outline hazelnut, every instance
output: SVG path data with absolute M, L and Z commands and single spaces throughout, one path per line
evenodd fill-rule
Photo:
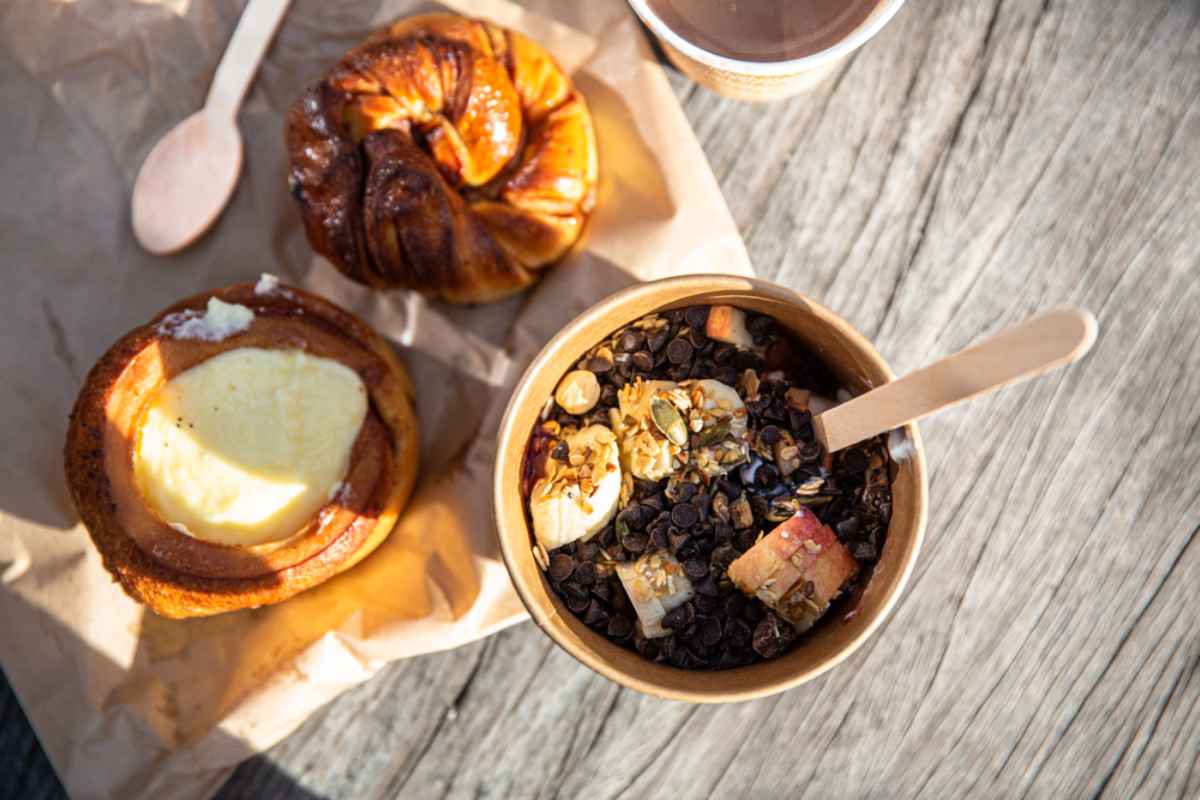
M 594 373 L 587 370 L 576 370 L 565 375 L 559 384 L 555 392 L 555 400 L 560 407 L 569 414 L 578 415 L 588 412 L 595 406 L 599 399 L 601 391 L 599 383 Z

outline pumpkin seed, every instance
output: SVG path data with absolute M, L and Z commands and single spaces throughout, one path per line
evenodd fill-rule
M 654 424 L 671 442 L 679 446 L 685 446 L 688 440 L 688 429 L 681 414 L 670 401 L 655 396 L 651 401 L 651 413 Z
M 699 446 L 704 447 L 714 445 L 729 436 L 731 430 L 730 421 L 726 419 L 702 431 L 697 438 L 697 442 Z

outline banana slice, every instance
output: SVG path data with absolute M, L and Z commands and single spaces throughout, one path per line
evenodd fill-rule
M 634 562 L 617 564 L 616 571 L 638 617 L 641 634 L 647 638 L 656 638 L 668 635 L 672 632 L 662 627 L 662 620 L 668 612 L 691 599 L 695 594 L 691 583 L 684 572 L 681 564 L 666 551 L 646 555 Z
M 645 480 L 659 480 L 672 474 L 678 465 L 675 458 L 680 448 L 672 443 L 653 421 L 653 399 L 673 395 L 678 400 L 678 385 L 671 381 L 644 381 L 640 379 L 623 387 L 618 394 L 619 407 L 614 422 L 614 428 L 618 433 L 623 464 L 634 477 Z
M 748 417 L 743 401 L 735 388 L 714 379 L 684 381 L 680 386 L 690 397 L 694 405 L 690 418 L 691 429 L 697 434 L 697 446 L 693 448 L 692 457 L 701 470 L 710 477 L 726 474 L 749 457 L 749 445 L 747 440 Z
M 547 474 L 535 484 L 530 497 L 530 511 L 536 538 L 547 551 L 580 539 L 589 538 L 602 529 L 616 514 L 622 483 L 619 451 L 615 436 L 609 428 L 596 423 L 567 437 L 568 457 L 565 463 L 553 458 L 547 459 Z
M 805 507 L 781 523 L 729 566 L 726 576 L 744 593 L 756 597 L 802 631 L 812 626 L 825 612 L 847 582 L 857 574 L 859 565 L 834 533 Z

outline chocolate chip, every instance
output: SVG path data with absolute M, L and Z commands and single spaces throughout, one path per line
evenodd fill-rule
M 650 535 L 651 546 L 655 550 L 659 550 L 667 548 L 669 544 L 668 532 L 669 528 L 666 526 L 654 530 Z
M 682 669 L 688 669 L 692 667 L 693 663 L 693 659 L 686 649 L 680 648 L 672 651 L 668 657 L 671 664 L 676 667 Z
M 823 447 L 819 443 L 815 442 L 809 442 L 800 447 L 798 454 L 801 462 L 810 464 L 819 462 L 823 459 L 824 453 Z
M 581 561 L 575 569 L 573 574 L 574 580 L 583 586 L 590 586 L 595 583 L 597 577 L 596 566 L 594 562 L 590 561 Z
M 672 366 L 667 371 L 667 377 L 674 381 L 678 382 L 688 379 L 690 376 L 690 366 L 686 364 L 679 366 Z
M 747 602 L 743 605 L 741 612 L 741 618 L 752 626 L 757 624 L 766 615 L 766 607 L 759 601 Z
M 608 620 L 607 629 L 607 635 L 615 639 L 620 640 L 628 638 L 633 632 L 633 622 L 628 616 L 613 616 Z
M 682 548 L 686 546 L 690 538 L 688 534 L 683 532 L 672 531 L 668 533 L 668 541 L 671 550 L 676 553 Z
M 602 601 L 606 603 L 610 602 L 612 598 L 612 587 L 607 580 L 602 580 L 595 583 L 591 588 L 592 595 L 598 598 Z
M 566 462 L 569 455 L 569 447 L 565 441 L 560 441 L 551 452 L 551 456 L 555 459 L 562 462 Z
M 796 637 L 795 628 L 772 613 L 760 621 L 754 630 L 752 646 L 759 655 L 765 658 L 773 658 L 783 653 Z
M 694 505 L 688 502 L 680 502 L 675 505 L 671 512 L 671 522 L 679 528 L 684 529 L 690 528 L 698 522 L 700 517 L 698 510 Z
M 732 547 L 726 544 L 715 547 L 712 553 L 712 562 L 721 570 L 725 570 L 738 556 L 737 551 Z
M 726 648 L 720 655 L 717 663 L 718 669 L 731 669 L 740 666 L 746 662 L 744 656 L 741 656 Z
M 736 536 L 735 541 L 736 546 L 743 552 L 749 550 L 756 542 L 758 534 L 753 528 L 739 532 Z
M 599 374 L 609 373 L 614 367 L 614 362 L 608 358 L 600 356 L 595 356 L 586 360 L 584 369 Z
M 707 575 L 694 582 L 693 587 L 698 596 L 714 598 L 718 597 L 720 593 L 718 585 L 715 579 L 711 575 Z
M 856 560 L 863 561 L 873 561 L 877 559 L 878 555 L 875 545 L 868 541 L 855 542 L 851 547 L 851 553 Z
M 698 613 L 710 614 L 718 610 L 721 606 L 719 599 L 715 596 L 698 593 L 694 600 Z
M 684 572 L 690 580 L 697 580 L 708 575 L 709 569 L 707 562 L 697 559 L 691 559 L 683 563 Z
M 738 483 L 724 477 L 717 480 L 717 485 L 721 492 L 731 501 L 735 500 L 743 493 L 743 487 Z
M 611 606 L 614 611 L 622 611 L 630 607 L 630 601 L 626 593 L 619 583 L 619 580 L 614 576 L 611 580 L 616 587 L 611 596 Z
M 573 595 L 568 595 L 566 602 L 567 607 L 575 614 L 583 614 L 588 608 L 590 603 L 595 601 L 590 601 L 586 596 L 580 597 Z
M 868 465 L 868 459 L 865 453 L 859 448 L 850 448 L 842 453 L 840 464 L 841 471 L 852 474 L 865 472 Z
M 774 321 L 770 316 L 756 314 L 750 317 L 746 324 L 747 329 L 754 337 L 763 337 L 769 335 L 772 331 L 774 327 Z
M 737 371 L 731 367 L 727 366 L 721 366 L 715 368 L 712 373 L 714 379 L 729 386 L 736 386 L 739 377 Z
M 671 629 L 682 628 L 692 623 L 695 619 L 695 608 L 690 602 L 684 603 L 667 612 L 662 619 L 661 623 L 664 628 Z
M 632 359 L 632 363 L 635 368 L 644 372 L 650 372 L 654 367 L 654 361 L 652 355 L 647 351 L 638 351 L 633 354 Z
M 700 622 L 698 633 L 698 637 L 701 643 L 710 647 L 717 645 L 722 640 L 722 627 L 720 621 L 715 618 L 710 618 Z
M 644 527 L 644 516 L 641 506 L 635 502 L 620 511 L 617 516 L 618 527 L 624 526 L 631 530 L 636 530 L 641 531 Z
M 652 332 L 647 337 L 647 346 L 650 351 L 656 353 L 660 351 L 666 343 L 669 337 L 669 333 L 666 327 Z
M 853 539 L 857 537 L 860 531 L 860 522 L 857 516 L 852 515 L 842 520 L 837 524 L 836 529 L 839 536 L 844 539 Z
M 687 324 L 692 328 L 698 329 L 706 326 L 709 313 L 709 306 L 691 306 L 685 310 L 684 317 Z
M 629 532 L 621 541 L 622 546 L 627 550 L 635 554 L 642 554 L 647 548 L 650 541 L 650 536 L 645 533 L 639 532 Z
M 563 553 L 557 553 L 549 559 L 548 574 L 552 581 L 561 582 L 565 580 L 571 575 L 574 570 L 574 563 L 571 557 Z
M 669 361 L 676 366 L 686 365 L 692 358 L 694 349 L 691 343 L 684 339 L 680 338 L 676 338 L 667 346 L 667 356 Z
M 597 601 L 593 600 L 587 607 L 584 619 L 584 622 L 590 626 L 596 626 L 607 623 L 609 619 L 609 614 Z
M 660 653 L 659 643 L 652 639 L 646 639 L 639 637 L 634 641 L 634 648 L 644 657 L 648 658 L 652 661 L 659 657 Z M 614 620 L 620 619 L 618 615 Z
M 743 609 L 743 619 L 735 620 L 726 627 L 726 636 L 736 645 L 743 647 L 751 643 L 753 635 L 753 625 L 757 623 L 757 618 L 752 622 L 748 622 L 744 619 L 745 614 Z
M 761 429 L 759 433 L 759 437 L 764 444 L 769 445 L 775 445 L 782 437 L 782 433 L 779 428 L 773 425 L 768 425 Z
M 645 342 L 645 336 L 643 332 L 635 328 L 628 328 L 618 337 L 617 346 L 618 350 L 626 353 L 630 353 L 637 350 L 642 347 Z
M 778 483 L 780 475 L 778 469 L 770 464 L 762 464 L 756 472 L 755 477 L 755 481 L 757 485 L 766 489 L 770 489 Z

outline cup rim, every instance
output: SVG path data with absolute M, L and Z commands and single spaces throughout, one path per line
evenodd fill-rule
M 686 56 L 711 68 L 733 73 L 756 76 L 775 76 L 788 75 L 821 67 L 848 55 L 871 39 L 891 20 L 904 4 L 905 0 L 882 0 L 880 7 L 848 36 L 825 50 L 790 60 L 762 62 L 742 60 L 716 54 L 689 41 L 672 30 L 648 5 L 648 0 L 627 0 L 633 11 L 654 34 L 664 40 L 673 48 Z
M 527 525 L 522 527 L 525 538 L 506 535 L 506 516 L 512 512 L 511 477 L 505 469 L 517 447 L 522 458 L 529 432 L 514 430 L 521 410 L 531 401 L 543 406 L 543 400 L 527 397 L 535 378 L 563 349 L 576 332 L 600 323 L 653 286 L 674 290 L 675 298 L 654 304 L 656 308 L 682 302 L 694 296 L 718 293 L 752 293 L 794 304 L 798 298 L 822 320 L 874 361 L 887 380 L 895 380 L 894 372 L 868 339 L 833 311 L 817 301 L 773 282 L 740 276 L 697 274 L 637 283 L 604 298 L 567 323 L 535 356 L 514 388 L 498 430 L 497 453 L 493 475 L 493 514 L 500 552 L 518 597 L 542 632 L 580 663 L 618 684 L 660 698 L 702 703 L 738 702 L 776 694 L 821 676 L 857 651 L 888 618 L 906 588 L 923 543 L 928 513 L 928 481 L 923 444 L 917 426 L 913 422 L 903 428 L 913 447 L 913 533 L 897 575 L 868 624 L 823 662 L 773 683 L 736 688 L 702 689 L 672 687 L 635 675 L 610 663 L 600 654 L 570 642 L 555 631 L 553 623 L 558 614 L 552 607 L 544 608 L 522 577 L 516 548 L 520 545 L 531 559 L 532 544 Z M 740 669 L 753 670 L 758 664 Z

